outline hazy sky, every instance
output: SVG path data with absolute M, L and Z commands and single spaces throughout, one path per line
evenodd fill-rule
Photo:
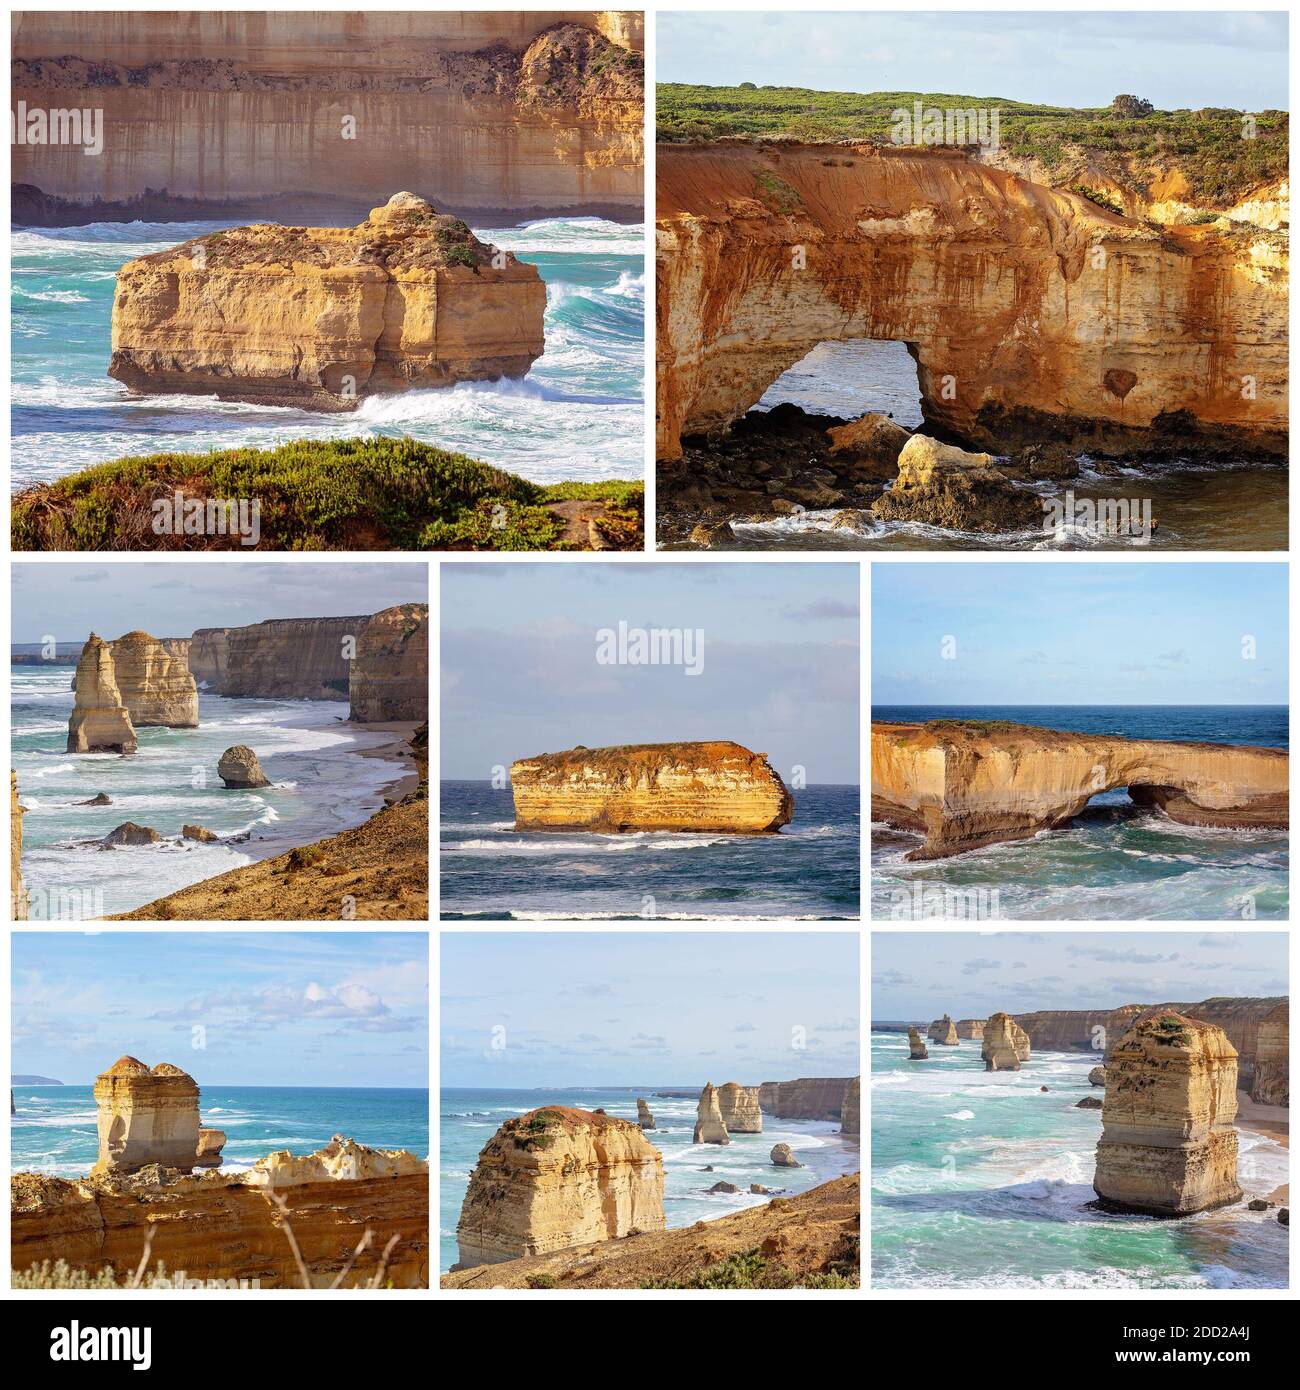
M 12 1072 L 41 1074 L 69 1084 L 87 1084 L 125 1053 L 152 1066 L 163 1060 L 182 1067 L 203 1085 L 425 1087 L 428 1083 L 428 943 L 425 933 L 14 933 L 12 940 Z
M 858 934 L 854 933 L 558 933 L 540 931 L 531 933 L 444 933 L 441 938 L 441 1084 L 446 1087 L 687 1086 L 858 1074 L 860 1066 Z
M 247 625 L 272 618 L 347 616 L 372 613 L 402 602 L 428 602 L 427 565 L 407 563 L 267 562 L 241 558 L 238 563 L 224 561 L 180 564 L 164 561 L 103 564 L 91 561 L 68 563 L 15 562 L 12 566 L 12 641 L 41 642 L 47 635 L 63 641 L 84 640 L 91 630 L 110 639 L 141 627 L 156 636 L 188 636 L 199 627 Z
M 443 565 L 442 575 L 442 777 L 453 780 L 489 780 L 495 766 L 540 753 L 627 743 L 731 739 L 767 757 L 787 780 L 794 765 L 804 766 L 810 783 L 856 784 L 859 779 L 859 578 L 856 564 L 640 563 Z M 682 665 L 601 664 L 597 659 L 599 630 L 616 631 L 621 620 L 633 628 L 681 628 L 703 632 L 701 674 L 688 675 Z
M 872 704 L 1287 704 L 1287 571 L 1282 564 L 1167 563 L 875 564 L 872 576 Z M 1243 638 L 1254 638 L 1254 659 L 1243 659 Z
M 1210 12 L 870 12 L 660 12 L 658 19 L 658 81 L 732 86 L 742 82 L 849 92 L 918 91 L 1082 107 L 1102 107 L 1120 92 L 1141 95 L 1163 110 L 1223 106 L 1243 110 L 1288 109 L 1286 13 L 1226 10 Z
M 953 1018 L 986 1016 L 993 1011 L 1031 1012 L 1043 1009 L 1100 1009 L 1135 1003 L 1196 1002 L 1217 995 L 1265 997 L 1288 994 L 1287 939 L 1285 932 L 1177 933 L 1125 931 L 1121 933 L 989 933 L 877 932 L 872 935 L 871 1017 L 876 1020 L 929 1020 L 948 1012 Z

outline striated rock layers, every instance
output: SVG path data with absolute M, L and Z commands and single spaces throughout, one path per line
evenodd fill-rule
M 908 1029 L 909 1055 L 909 1060 L 923 1060 L 928 1058 L 928 1049 L 917 1028 L 911 1025 Z
M 906 856 L 912 860 L 940 858 L 995 843 L 1029 837 L 1043 830 L 1066 827 L 1095 794 L 1125 786 L 1135 803 L 1158 806 L 1168 817 L 1183 824 L 1248 828 L 1287 828 L 1288 756 L 1286 750 L 1238 745 L 1142 740 L 1068 733 L 1032 726 L 941 720 L 924 724 L 873 723 L 872 732 L 872 819 L 926 833 L 926 842 Z
M 561 211 L 640 211 L 643 200 L 643 16 L 634 12 L 540 11 L 233 13 L 139 13 L 116 23 L 109 14 L 26 13 L 14 20 L 12 98 L 35 111 L 87 106 L 103 112 L 103 129 L 119 133 L 91 160 L 80 145 L 15 144 L 16 219 L 26 222 L 268 216 L 287 223 L 317 216 L 351 218 L 399 188 L 413 188 L 444 200 L 458 211 L 540 216 Z
M 1258 1103 L 1285 1106 L 1289 1106 L 1289 1003 L 1284 1001 L 1267 1014 L 1258 1024 L 1254 1072 L 1250 1093 L 1251 1099 Z
M 956 1021 L 955 1028 L 959 1039 L 972 1040 L 982 1040 L 986 1020 L 978 1019 L 964 1019 Z
M 664 1228 L 662 1158 L 636 1124 L 568 1107 L 546 1107 L 505 1122 L 481 1151 L 463 1202 L 457 1232 L 461 1269 Z
M 117 272 L 109 375 L 141 392 L 214 394 L 224 399 L 328 411 L 353 410 L 364 396 L 525 375 L 543 349 L 544 286 L 535 267 L 481 244 L 458 218 L 437 214 L 427 201 L 402 192 L 352 229 L 255 226 L 227 230 L 128 262 Z
M 22 841 L 23 837 L 22 820 L 24 809 L 19 802 L 16 772 L 11 769 L 11 915 L 16 920 L 26 920 L 29 912 L 29 903 L 21 868 Z
M 409 603 L 391 607 L 371 617 L 361 630 L 349 675 L 350 718 L 358 722 L 423 721 L 428 713 L 429 605 Z
M 763 1112 L 776 1118 L 824 1121 L 841 1121 L 847 1092 L 854 1078 L 801 1078 L 782 1082 L 763 1082 L 759 1088 L 759 1101 Z
M 175 639 L 160 640 L 143 631 L 135 630 L 111 642 L 111 653 L 117 686 L 134 728 L 152 727 L 197 728 L 199 723 L 197 685 L 188 668 L 186 654 L 177 650 Z
M 1073 192 L 1051 189 L 994 168 L 953 149 L 729 142 L 659 147 L 657 162 L 657 274 L 658 454 L 678 458 L 681 438 L 722 429 L 753 406 L 772 382 L 824 341 L 861 338 L 903 341 L 916 361 L 927 432 L 1002 454 L 1013 441 L 1057 439 L 1116 452 L 1161 442 L 1192 448 L 1199 436 L 1281 455 L 1287 438 L 1288 257 L 1284 233 L 1210 225 L 1153 227 L 1111 213 Z
M 558 831 L 580 829 L 603 833 L 670 831 L 753 833 L 776 831 L 792 819 L 795 801 L 764 754 L 755 754 L 731 741 L 578 748 L 519 760 L 510 767 L 517 830 Z
M 1236 1088 L 1237 1084 L 1236 1052 L 1221 1029 L 1171 1012 L 1143 1018 L 1134 1024 L 1115 1048 L 1108 1064 L 1094 1187 L 1104 1209 L 1161 1216 L 1180 1216 L 1237 1202 L 1243 1195 L 1237 1180 Z
M 743 1087 L 733 1081 L 718 1088 L 717 1095 L 722 1122 L 728 1133 L 762 1133 L 763 1124 L 757 1087 Z
M 134 753 L 138 746 L 134 729 L 117 685 L 110 645 L 92 632 L 81 654 L 74 677 L 76 689 L 74 708 L 70 717 L 66 752 L 71 753 L 91 753 L 95 752 Z
M 700 1095 L 697 1110 L 697 1118 L 693 1134 L 693 1143 L 728 1145 L 730 1140 L 723 1118 L 718 1093 L 711 1083 L 705 1086 Z
M 189 667 L 196 680 L 214 693 L 234 697 L 327 700 L 342 700 L 348 697 L 351 663 L 349 654 L 360 645 L 361 634 L 371 620 L 368 615 L 302 619 L 273 619 L 242 627 L 196 630 L 190 642 Z
M 850 1079 L 845 1091 L 842 1105 L 841 1124 L 841 1134 L 848 1136 L 860 1136 L 860 1077 L 855 1077 Z
M 654 1117 L 644 1098 L 637 1097 L 637 1124 L 643 1130 L 653 1129 L 656 1127 Z
M 96 1079 L 93 1091 L 98 1110 L 99 1152 L 92 1173 L 132 1173 L 152 1163 L 189 1173 L 203 1152 L 204 1166 L 216 1165 L 225 1136 L 219 1130 L 201 1130 L 199 1114 L 199 1089 L 191 1076 L 169 1063 L 159 1063 L 151 1069 L 134 1057 L 124 1056 Z
M 955 1046 L 959 1044 L 959 1038 L 954 1024 L 949 1015 L 945 1014 L 941 1019 L 933 1021 L 929 1027 L 928 1034 L 929 1039 L 942 1045 Z
M 1008 1013 L 998 1012 L 991 1016 L 986 1022 L 983 1034 L 981 1056 L 985 1063 L 985 1071 L 1019 1070 L 1022 1062 L 1029 1060 L 1031 1048 L 1028 1036 Z
M 423 1287 L 428 1283 L 428 1165 L 410 1153 L 369 1148 L 337 1136 L 324 1149 L 304 1158 L 280 1151 L 262 1158 L 248 1171 L 229 1174 L 206 1170 L 187 1176 L 153 1164 L 139 1173 L 101 1172 L 76 1181 L 23 1172 L 13 1175 L 11 1213 L 12 1257 L 16 1270 L 59 1260 L 94 1274 L 109 1268 L 121 1284 L 140 1265 L 146 1232 L 151 1232 L 150 1267 L 161 1262 L 168 1272 L 184 1271 L 189 1279 L 249 1281 L 266 1288 L 302 1286 L 282 1213 L 268 1195 L 273 1192 L 288 1207 L 287 1215 L 314 1287 L 327 1287 L 346 1269 L 367 1230 L 371 1236 L 343 1281 L 350 1287 L 368 1283 L 382 1269 L 384 1286 Z M 382 1253 L 394 1236 L 396 1241 L 382 1267 Z

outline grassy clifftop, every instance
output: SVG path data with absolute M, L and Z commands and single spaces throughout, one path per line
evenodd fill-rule
M 643 483 L 624 481 L 540 485 L 474 460 L 412 439 L 385 437 L 296 442 L 271 450 L 239 449 L 202 454 L 174 453 L 129 458 L 95 466 L 50 484 L 28 488 L 13 498 L 12 543 L 15 550 L 107 551 L 120 550 L 523 550 L 640 548 L 643 540 Z M 211 526 L 188 535 L 180 524 L 155 531 L 156 503 L 171 504 L 178 492 L 187 500 L 258 501 L 258 546 L 242 546 L 239 535 L 213 534 Z
M 889 144 L 894 111 L 920 102 L 931 109 L 999 109 L 999 145 L 1004 154 L 1037 161 L 1045 170 L 1070 178 L 1080 152 L 1096 156 L 1117 179 L 1141 182 L 1172 167 L 1182 173 L 1193 196 L 1206 201 L 1234 200 L 1250 190 L 1287 175 L 1289 116 L 1281 111 L 1254 112 L 1255 138 L 1243 138 L 1243 113 L 1221 108 L 1122 114 L 1110 108 L 1080 109 L 1029 104 L 998 98 L 910 92 L 849 93 L 743 84 L 734 88 L 662 83 L 657 86 L 658 138 L 662 141 L 713 140 L 725 137 L 790 137 L 814 142 L 845 139 Z

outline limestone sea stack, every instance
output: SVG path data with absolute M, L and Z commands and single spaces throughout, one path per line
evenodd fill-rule
M 169 649 L 169 644 L 136 629 L 111 643 L 112 659 L 119 693 L 135 728 L 149 727 L 197 728 L 199 723 L 197 685 L 188 668 L 186 657 Z
M 850 1080 L 845 1092 L 841 1117 L 841 1134 L 855 1137 L 860 1136 L 860 1077 L 855 1077 Z
M 76 689 L 74 708 L 70 717 L 66 752 L 71 753 L 108 752 L 122 754 L 135 752 L 138 746 L 133 725 L 117 685 L 111 646 L 92 632 L 79 658 L 74 677 Z
M 638 1115 L 637 1123 L 642 1130 L 647 1130 L 656 1128 L 654 1117 L 645 1099 L 638 1097 L 636 1102 Z
M 1178 823 L 1227 828 L 1282 829 L 1288 825 L 1288 753 L 1283 749 L 1220 744 L 1140 740 L 1069 733 L 1025 725 L 938 720 L 923 724 L 875 723 L 872 729 L 872 818 L 927 834 L 925 844 L 907 854 L 911 861 L 938 858 L 1067 826 L 1095 794 L 1123 787 L 1137 804 L 1153 806 Z
M 717 1095 L 719 1109 L 723 1125 L 728 1133 L 761 1133 L 763 1127 L 757 1087 L 744 1087 L 734 1082 L 729 1082 L 718 1088 Z
M 697 1119 L 693 1135 L 693 1144 L 713 1144 L 726 1145 L 731 1142 L 723 1120 L 717 1092 L 711 1083 L 705 1086 L 700 1095 L 697 1110 Z
M 93 1092 L 98 1111 L 99 1153 L 91 1173 L 132 1173 L 152 1163 L 186 1172 L 193 1170 L 202 1146 L 206 1165 L 217 1161 L 224 1135 L 219 1131 L 201 1129 L 199 1114 L 199 1088 L 190 1075 L 170 1063 L 159 1063 L 151 1069 L 134 1057 L 123 1056 L 96 1079 Z
M 942 1018 L 931 1023 L 928 1035 L 931 1040 L 946 1046 L 954 1046 L 959 1045 L 959 1037 L 954 1024 L 949 1015 L 945 1014 Z
M 1094 1186 L 1104 1209 L 1161 1216 L 1179 1216 L 1240 1201 L 1243 1194 L 1237 1180 L 1237 1136 L 1234 1124 L 1237 1108 L 1237 1054 L 1221 1029 L 1171 1012 L 1138 1020 L 1114 1049 L 1107 1064 L 1102 1136 L 1098 1144 Z
M 29 903 L 21 868 L 22 842 L 22 818 L 24 810 L 19 801 L 16 772 L 11 769 L 11 910 L 14 920 L 26 920 L 29 912 Z
M 653 831 L 760 833 L 777 831 L 792 819 L 795 801 L 764 754 L 751 752 L 732 741 L 719 741 L 575 749 L 518 760 L 511 768 L 517 831 L 584 830 L 601 833 Z
M 626 1236 L 631 1233 L 664 1230 L 662 1157 L 633 1123 L 568 1107 L 545 1107 L 505 1122 L 481 1151 L 463 1202 L 458 1227 L 459 1269 Z
M 909 1060 L 923 1060 L 928 1058 L 928 1049 L 918 1029 L 914 1026 L 908 1026 L 908 1036 L 910 1052 Z
M 350 719 L 359 722 L 423 721 L 427 716 L 428 702 L 429 605 L 411 603 L 391 607 L 369 618 L 361 629 L 349 676 Z
M 1289 1107 L 1289 1003 L 1285 1001 L 1278 1005 L 1258 1023 L 1254 1073 L 1250 1096 L 1257 1103 Z
M 1028 1036 L 1008 1013 L 998 1011 L 987 1020 L 983 1035 L 981 1056 L 985 1063 L 985 1071 L 1019 1070 L 1021 1063 L 1030 1058 L 1030 1044 Z
M 218 764 L 218 774 L 226 787 L 236 789 L 254 789 L 271 785 L 262 770 L 256 752 L 245 745 L 237 745 L 225 750 Z
M 215 394 L 225 399 L 326 411 L 352 410 L 366 396 L 524 375 L 543 351 L 544 286 L 535 267 L 480 242 L 460 218 L 438 213 L 427 200 L 405 191 L 394 195 L 357 227 L 344 229 L 255 225 L 222 231 L 128 262 L 118 272 L 112 319 L 110 375 L 138 392 Z

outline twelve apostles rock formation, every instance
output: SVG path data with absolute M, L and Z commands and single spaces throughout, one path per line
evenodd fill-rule
M 75 672 L 76 694 L 73 711 L 70 717 L 66 751 L 73 753 L 109 752 L 122 754 L 135 752 L 138 745 L 133 727 L 117 686 L 110 645 L 92 632 L 83 650 Z
M 428 1164 L 408 1152 L 373 1149 L 337 1135 L 326 1147 L 307 1157 L 280 1151 L 260 1158 L 249 1170 L 229 1174 L 211 1170 L 202 1138 L 196 1173 L 189 1176 L 152 1164 L 137 1173 L 99 1172 L 75 1181 L 27 1172 L 13 1174 L 11 1208 L 12 1259 L 15 1270 L 60 1260 L 96 1276 L 107 1267 L 121 1283 L 140 1266 L 147 1231 L 153 1234 L 149 1260 L 193 1279 L 247 1281 L 263 1288 L 301 1287 L 300 1273 L 281 1213 L 269 1194 L 285 1204 L 293 1235 L 314 1287 L 328 1287 L 337 1276 L 360 1286 L 382 1273 L 385 1286 L 420 1287 L 428 1285 Z M 368 1231 L 370 1239 L 352 1260 Z
M 637 1103 L 638 1116 L 637 1123 L 642 1130 L 654 1129 L 656 1127 L 654 1117 L 644 1098 L 637 1097 Z
M 697 1117 L 693 1135 L 693 1143 L 699 1144 L 703 1143 L 725 1145 L 731 1143 L 722 1115 L 718 1094 L 713 1084 L 706 1084 L 700 1094 L 697 1109 Z
M 908 1027 L 909 1055 L 909 1060 L 923 1060 L 928 1058 L 928 1049 L 918 1029 L 914 1026 Z
M 428 716 L 429 605 L 420 602 L 393 606 L 370 617 L 361 629 L 349 675 L 350 719 L 364 723 L 422 721 Z
M 605 833 L 648 831 L 709 831 L 747 834 L 776 831 L 791 820 L 795 801 L 764 755 L 753 753 L 732 741 L 579 748 L 515 761 L 510 770 L 517 830 L 552 831 L 580 829 Z
M 15 215 L 28 224 L 113 218 L 259 218 L 286 222 L 351 220 L 400 187 L 436 195 L 459 213 L 500 216 L 479 225 L 496 225 L 548 214 L 640 210 L 643 202 L 643 16 L 638 12 L 510 11 L 223 14 L 198 10 L 179 28 L 162 14 L 142 13 L 116 25 L 109 14 L 28 13 L 15 28 L 13 98 L 41 112 L 80 105 L 103 111 L 105 128 L 121 133 L 96 160 L 84 158 L 81 146 L 15 145 L 14 179 L 23 202 Z M 492 130 L 510 132 L 509 140 L 484 138 Z
M 728 1133 L 761 1133 L 763 1126 L 757 1087 L 744 1087 L 734 1082 L 728 1082 L 717 1090 L 718 1105 L 723 1125 Z
M 26 920 L 29 912 L 29 903 L 21 868 L 22 842 L 23 838 L 22 821 L 24 810 L 19 801 L 16 771 L 11 770 L 11 913 L 14 920 Z
M 135 728 L 150 727 L 193 728 L 199 724 L 197 685 L 188 668 L 186 654 L 168 639 L 159 640 L 137 629 L 111 642 L 111 654 L 116 682 L 122 701 Z
M 928 1032 L 929 1039 L 937 1043 L 948 1046 L 955 1046 L 959 1044 L 959 1037 L 953 1022 L 949 1015 L 945 1014 L 942 1018 L 931 1023 Z
M 159 1063 L 151 1069 L 134 1057 L 123 1056 L 95 1080 L 94 1095 L 98 1111 L 99 1152 L 91 1174 L 132 1173 L 154 1164 L 188 1173 L 196 1166 L 217 1166 L 225 1136 L 221 1131 L 201 1128 L 199 1113 L 199 1089 L 192 1077 L 171 1063 Z
M 353 229 L 287 227 L 269 224 L 229 229 L 129 261 L 119 269 L 112 318 L 110 375 L 139 392 L 208 394 L 231 400 L 329 411 L 352 411 L 365 396 L 525 375 L 542 351 L 546 292 L 536 267 L 478 241 L 462 219 L 437 213 L 426 199 L 399 192 Z
M 460 1269 L 627 1235 L 633 1232 L 664 1230 L 662 1158 L 637 1125 L 611 1117 L 566 1107 L 546 1107 L 505 1122 L 481 1151 L 463 1202 L 457 1230 Z
M 1163 1216 L 1180 1216 L 1239 1201 L 1243 1195 L 1237 1180 L 1237 1135 L 1233 1122 L 1237 1109 L 1236 1053 L 1222 1029 L 1172 1012 L 1145 1016 L 1132 1026 L 1112 1052 L 1108 1065 L 1094 1185 L 1103 1209 Z
M 1029 1060 L 1031 1053 L 1029 1037 L 1010 1015 L 1004 1012 L 994 1013 L 987 1021 L 983 1033 L 981 1055 L 987 1071 L 1019 1070 L 1022 1062 Z
M 1261 1019 L 1258 1025 L 1254 1072 L 1250 1091 L 1251 1099 L 1258 1103 L 1285 1106 L 1289 1106 L 1289 1004 L 1284 1000 Z
M 1288 756 L 1286 750 L 1240 745 L 1143 740 L 1069 733 L 1025 725 L 939 720 L 925 724 L 875 723 L 872 729 L 872 819 L 926 833 L 925 844 L 907 854 L 913 860 L 938 858 L 1068 825 L 1095 794 L 1125 786 L 1134 802 L 1156 806 L 1179 823 L 1232 828 L 1286 828 L 1288 815 Z
M 842 1121 L 846 1096 L 855 1078 L 843 1077 L 823 1078 L 799 1078 L 782 1082 L 764 1082 L 758 1087 L 761 1110 L 775 1118 L 808 1120 L 829 1122 Z
M 1259 229 L 1224 231 L 1210 225 L 1153 227 L 1111 213 L 1073 192 L 1045 187 L 951 149 L 729 142 L 661 146 L 657 162 L 658 456 L 678 458 L 683 437 L 722 429 L 753 406 L 778 377 L 825 340 L 864 339 L 904 341 L 916 362 L 927 431 L 1002 453 L 1010 442 L 1057 439 L 1121 452 L 1182 429 L 1282 454 L 1287 414 L 1287 252 L 1284 234 Z M 1244 376 L 1257 383 L 1250 400 L 1240 387 Z

